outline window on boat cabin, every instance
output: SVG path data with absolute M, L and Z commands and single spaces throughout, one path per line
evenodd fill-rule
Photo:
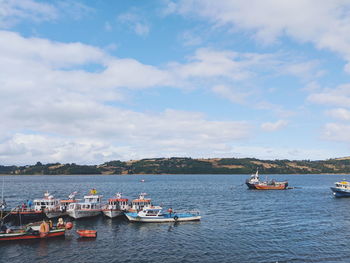
M 158 210 L 148 210 L 146 215 L 149 216 L 154 216 L 158 214 Z

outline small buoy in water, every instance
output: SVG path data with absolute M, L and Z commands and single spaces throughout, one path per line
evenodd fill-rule
M 145 182 L 145 180 L 143 179 L 141 179 L 140 182 Z
M 73 225 L 73 223 L 71 222 L 67 222 L 66 225 L 66 229 L 68 230 L 72 229 Z

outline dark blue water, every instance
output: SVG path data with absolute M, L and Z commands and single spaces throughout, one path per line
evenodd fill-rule
M 73 230 L 67 233 L 65 238 L 41 240 L 17 241 L 0 244 L 0 257 L 2 262 L 111 262 L 253 262 L 350 262 L 350 199 L 335 199 L 329 188 L 334 182 L 343 178 L 350 179 L 348 175 L 286 175 L 272 176 L 277 179 L 289 179 L 290 186 L 297 186 L 302 188 L 283 191 L 261 191 L 247 190 L 243 184 L 247 175 L 145 175 L 123 176 L 5 176 L 4 194 L 8 203 L 16 205 L 26 200 L 41 197 L 46 190 L 60 198 L 66 198 L 70 192 L 79 191 L 81 197 L 92 188 L 96 188 L 106 199 L 120 191 L 130 198 L 135 198 L 141 192 L 147 192 L 154 202 L 166 208 L 170 207 L 181 209 L 200 209 L 202 216 L 201 222 L 150 224 L 129 223 L 123 219 L 109 219 L 100 217 L 75 221 Z M 99 232 L 96 240 L 79 240 L 74 229 L 94 229 Z M 145 179 L 144 184 L 138 181 Z

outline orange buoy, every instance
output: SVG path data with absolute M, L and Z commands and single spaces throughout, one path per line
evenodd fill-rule
M 67 231 L 68 230 L 72 229 L 73 225 L 73 223 L 71 222 L 67 222 L 65 228 L 66 226 Z

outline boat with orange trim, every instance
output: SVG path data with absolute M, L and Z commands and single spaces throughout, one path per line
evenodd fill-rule
M 42 222 L 40 225 L 34 224 L 30 224 L 23 228 L 15 229 L 11 229 L 9 228 L 1 232 L 0 233 L 0 241 L 22 240 L 35 239 L 40 239 L 56 237 L 61 237 L 65 235 L 66 230 L 68 230 L 72 228 L 72 224 L 71 222 L 67 223 L 66 227 L 62 228 L 58 227 L 54 227 L 50 228 L 48 224 L 46 222 Z
M 53 207 L 51 207 L 45 208 L 45 214 L 47 218 L 53 218 L 65 216 L 67 215 L 67 209 L 69 205 L 69 204 L 77 202 L 77 200 L 75 200 L 75 195 L 76 197 L 77 192 L 75 191 L 68 196 L 69 199 L 65 200 L 59 200 L 59 204 Z
M 253 173 L 250 178 L 246 180 L 246 185 L 247 185 L 249 189 L 262 190 L 284 190 L 288 188 L 288 181 L 277 181 L 273 179 L 271 180 L 261 181 L 259 177 L 258 170 L 257 171 L 254 175 Z
M 26 204 L 17 207 L 9 213 L 12 215 L 10 215 L 12 219 L 19 222 L 20 223 L 41 220 L 45 218 L 45 213 L 44 211 L 48 209 L 48 210 L 53 209 L 57 206 L 59 205 L 60 201 L 61 200 L 57 199 L 47 191 L 46 191 L 43 198 L 34 199 L 34 209 L 30 208 L 32 207 L 27 207 Z
M 123 212 L 128 210 L 130 207 L 128 203 L 128 199 L 124 198 L 122 198 L 122 194 L 120 193 L 116 193 L 115 197 L 109 199 L 107 204 L 102 207 L 102 210 L 103 214 L 110 218 L 112 218 L 117 217 L 123 215 Z
M 132 200 L 131 205 L 131 206 L 128 210 L 128 212 L 138 212 L 145 208 L 151 207 L 152 205 L 151 200 L 150 198 L 146 198 L 147 193 L 140 193 L 139 197 L 136 199 Z

